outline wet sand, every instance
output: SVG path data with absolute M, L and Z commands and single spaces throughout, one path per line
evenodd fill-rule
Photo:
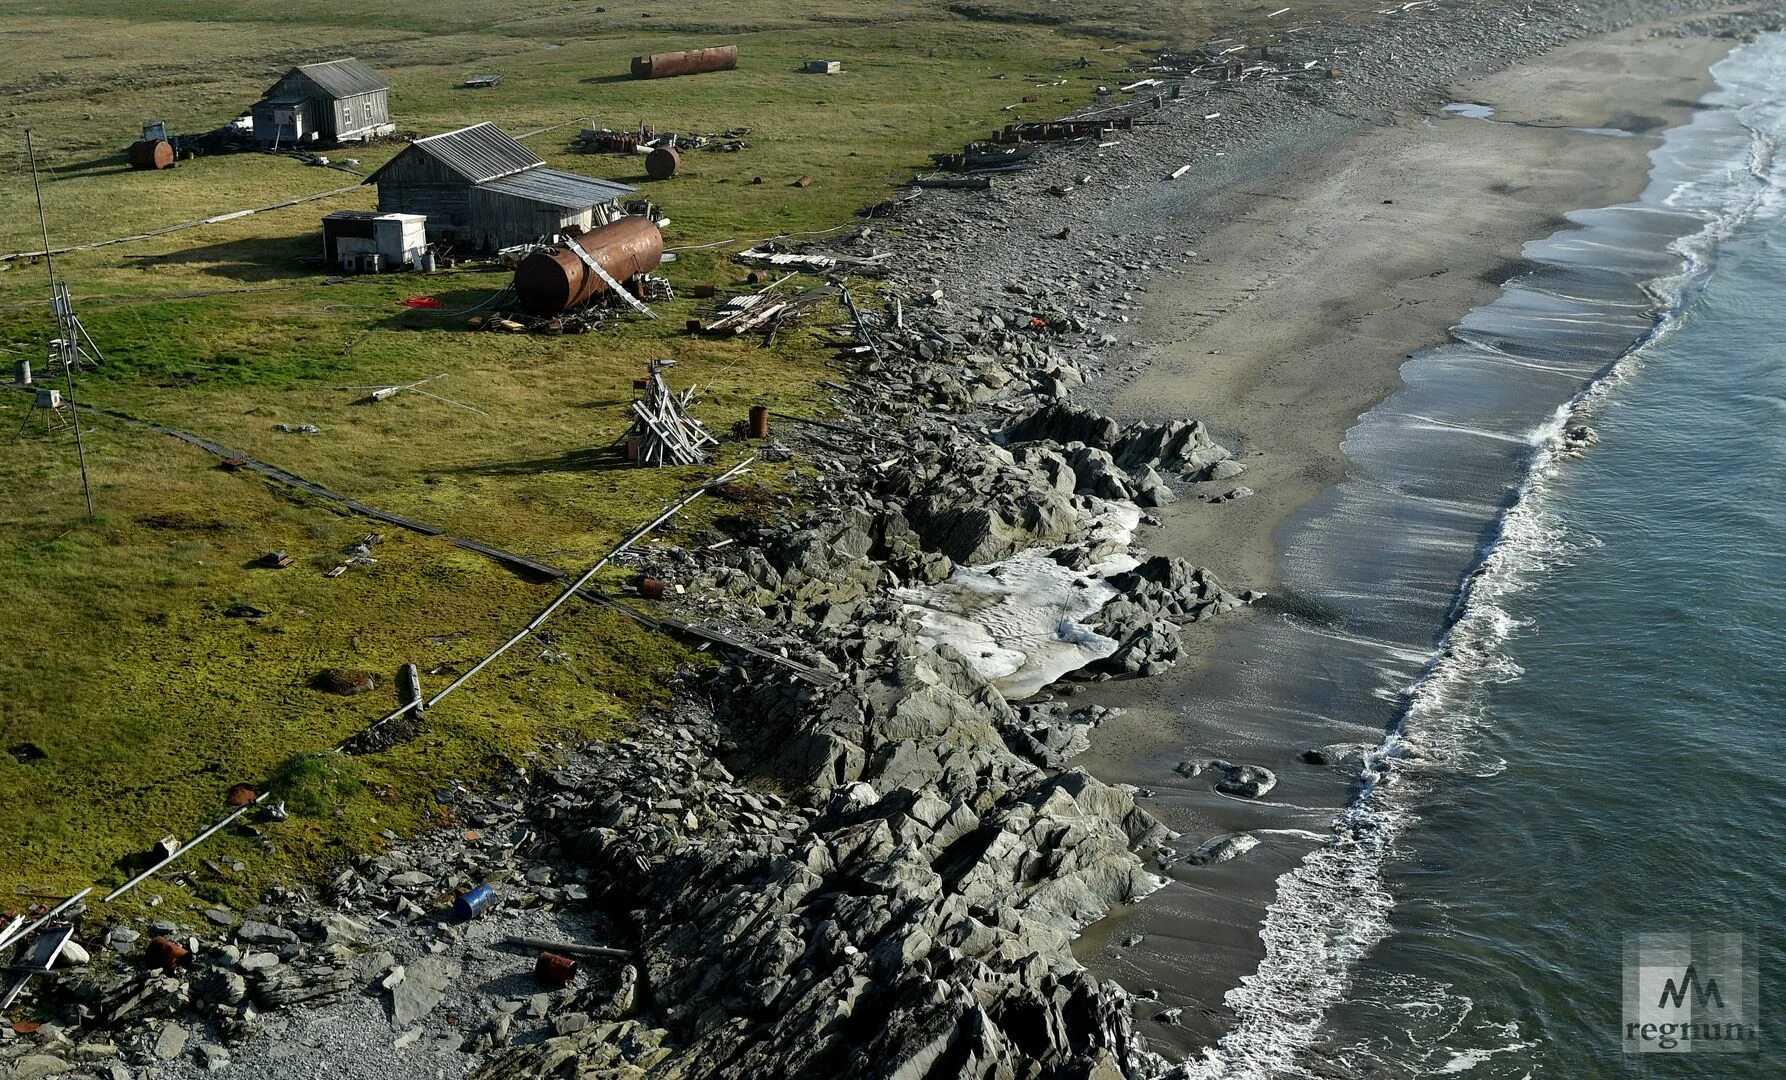
M 1493 121 L 1443 111 L 1444 100 L 1311 151 L 1273 178 L 1186 209 L 1208 227 L 1188 268 L 1149 285 L 1140 326 L 1150 362 L 1111 402 L 1124 418 L 1205 417 L 1248 467 L 1238 479 L 1202 485 L 1206 497 L 1244 484 L 1258 494 L 1220 505 L 1189 498 L 1161 513 L 1165 525 L 1143 537 L 1149 548 L 1212 568 L 1230 588 L 1277 586 L 1278 531 L 1345 472 L 1341 442 L 1358 417 L 1400 386 L 1399 367 L 1413 351 L 1444 341 L 1449 328 L 1521 270 L 1521 246 L 1566 226 L 1565 212 L 1631 200 L 1645 187 L 1654 135 L 1682 122 L 1711 83 L 1707 69 L 1730 48 L 1730 41 L 1657 37 L 1640 28 L 1569 44 L 1511 69 L 1457 84 L 1449 99 L 1492 106 Z M 1201 657 L 1166 677 L 1094 687 L 1081 698 L 1128 710 L 1099 729 L 1092 749 L 1075 763 L 1101 778 L 1155 790 L 1147 805 L 1194 846 L 1208 837 L 1241 830 L 1281 829 L 1240 860 L 1213 868 L 1176 867 L 1167 889 L 1091 928 L 1078 952 L 1096 971 L 1133 989 L 1159 988 L 1160 1002 L 1142 1009 L 1144 1019 L 1167 1007 L 1185 1007 L 1180 1023 L 1141 1025 L 1160 1050 L 1175 1058 L 1218 1035 L 1226 1019 L 1221 998 L 1263 954 L 1256 930 L 1278 875 L 1297 863 L 1349 795 L 1338 775 L 1298 760 L 1307 747 L 1380 735 L 1351 724 L 1289 720 L 1269 728 L 1228 726 L 1190 706 L 1220 698 L 1245 666 L 1272 661 L 1231 643 L 1230 623 L 1187 629 L 1187 645 Z M 1280 786 L 1259 804 L 1214 794 L 1207 778 L 1174 775 L 1175 761 L 1216 756 L 1263 764 L 1279 773 Z M 1132 933 L 1145 935 L 1135 948 L 1117 945 Z M 1265 605 L 1243 618 L 1272 618 Z

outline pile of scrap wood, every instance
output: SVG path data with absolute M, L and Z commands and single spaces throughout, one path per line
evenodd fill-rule
M 1145 73 L 1200 78 L 1230 82 L 1253 80 L 1283 81 L 1295 78 L 1326 78 L 1331 76 L 1330 66 L 1322 60 L 1275 53 L 1270 45 L 1236 44 L 1218 41 L 1197 49 L 1163 51 L 1143 69 Z
M 858 210 L 857 216 L 868 218 L 875 218 L 891 216 L 921 197 L 923 191 L 913 187 L 899 195 L 875 202 Z
M 706 321 L 691 324 L 691 330 L 696 326 L 708 333 L 736 336 L 751 332 L 764 332 L 771 343 L 779 331 L 800 321 L 815 303 L 836 291 L 835 286 L 827 283 L 798 294 L 776 293 L 775 289 L 793 277 L 790 273 L 755 293 L 733 296 L 717 306 Z
M 653 360 L 644 378 L 635 380 L 635 389 L 643 392 L 630 403 L 634 421 L 626 436 L 627 457 L 641 465 L 659 466 L 696 464 L 706 461 L 704 447 L 718 443 L 699 423 L 685 414 L 695 398 L 693 387 L 678 396 L 670 390 L 663 373 L 676 362 L 669 360 Z
M 883 251 L 860 255 L 846 254 L 834 251 L 794 251 L 775 244 L 766 244 L 736 253 L 734 257 L 747 265 L 801 272 L 820 272 L 843 267 L 857 273 L 870 273 L 883 270 L 892 253 Z
M 1032 164 L 1029 159 L 1034 155 L 1037 147 L 1024 145 L 1012 146 L 1000 146 L 988 143 L 970 143 L 960 153 L 936 153 L 931 155 L 932 159 L 940 168 L 956 172 L 980 172 L 1011 171 L 1028 167 Z
M 1026 122 L 1008 125 L 992 135 L 992 142 L 1003 144 L 1065 140 L 1100 137 L 1114 130 L 1132 130 L 1135 120 L 1132 115 L 1097 118 L 1071 118 L 1055 121 Z
M 497 311 L 487 315 L 474 316 L 467 321 L 470 329 L 497 332 L 554 335 L 587 333 L 601 327 L 608 313 L 601 307 L 591 306 L 575 312 L 544 317 L 522 311 L 510 312 Z
M 701 149 L 718 152 L 734 152 L 749 147 L 746 138 L 751 132 L 750 127 L 733 127 L 720 132 L 699 133 L 659 132 L 641 122 L 635 129 L 588 128 L 581 130 L 573 142 L 571 150 L 585 153 L 645 153 L 658 148 L 682 150 Z

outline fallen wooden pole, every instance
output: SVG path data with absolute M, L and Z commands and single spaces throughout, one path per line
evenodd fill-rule
M 505 939 L 505 944 L 513 947 L 546 951 L 572 956 L 587 956 L 620 959 L 630 958 L 632 954 L 626 950 L 616 948 L 560 942 L 528 937 L 510 936 Z
M 227 461 L 240 460 L 243 468 L 285 486 L 345 507 L 350 511 L 442 541 L 549 580 L 562 580 L 572 576 L 568 570 L 483 542 L 447 533 L 444 528 L 369 506 L 276 467 L 248 457 L 189 432 L 160 425 L 119 412 L 84 405 L 78 407 L 82 412 L 109 417 L 184 441 Z M 652 629 L 668 629 L 717 644 L 731 647 L 784 667 L 801 678 L 816 685 L 829 685 L 837 680 L 809 666 L 740 641 L 701 625 L 651 618 L 591 590 L 586 588 L 578 592 L 583 599 L 607 603 Z
M 361 190 L 361 185 L 356 184 L 259 207 L 212 216 L 117 238 L 62 247 L 0 254 L 0 262 L 4 262 L 86 250 L 152 238 L 191 228 L 220 223 L 259 213 L 282 209 Z

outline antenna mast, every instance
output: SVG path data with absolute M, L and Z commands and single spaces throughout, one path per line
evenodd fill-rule
M 44 246 L 44 255 L 51 288 L 52 305 L 58 328 L 58 338 L 63 356 L 63 371 L 74 430 L 87 514 L 91 519 L 95 512 L 84 451 L 84 442 L 79 409 L 75 396 L 74 369 L 78 362 L 78 325 L 70 326 L 72 311 L 65 289 L 60 288 L 55 275 L 45 212 L 35 158 L 31 129 L 27 127 L 24 132 Z

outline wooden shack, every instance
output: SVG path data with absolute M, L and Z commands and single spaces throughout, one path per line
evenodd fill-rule
M 353 58 L 296 66 L 269 88 L 251 110 L 254 141 L 265 147 L 332 145 L 365 141 L 394 133 L 388 100 L 391 83 Z
M 489 122 L 416 140 L 364 181 L 377 186 L 379 212 L 425 215 L 427 240 L 479 251 L 495 251 L 575 229 L 589 230 L 623 215 L 617 201 L 634 187 L 546 167 L 542 159 Z

